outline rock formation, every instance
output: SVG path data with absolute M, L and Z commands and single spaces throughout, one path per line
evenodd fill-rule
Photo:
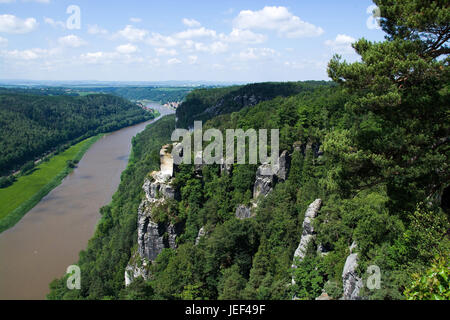
M 300 242 L 298 247 L 295 252 L 294 257 L 294 262 L 292 266 L 294 268 L 296 268 L 296 261 L 301 262 L 304 258 L 307 252 L 307 249 L 310 243 L 315 237 L 313 225 L 313 221 L 317 216 L 322 205 L 322 199 L 317 199 L 309 206 L 305 214 L 305 217 L 303 223 L 303 230 Z
M 239 205 L 236 210 L 236 218 L 240 219 L 241 220 L 248 219 L 252 217 L 252 206 Z
M 309 244 L 314 240 L 315 236 L 313 225 L 313 221 L 317 216 L 322 205 L 322 199 L 317 199 L 309 206 L 306 212 L 302 227 L 303 229 L 302 234 L 299 245 L 294 254 L 292 268 L 297 268 L 297 263 L 301 262 L 305 258 Z M 295 281 L 292 277 L 292 285 L 295 285 Z
M 144 278 L 146 281 L 148 278 L 148 273 L 147 269 L 148 265 L 147 261 L 145 259 L 141 259 L 138 253 L 136 252 L 135 252 L 130 260 L 130 261 L 125 270 L 125 285 L 128 286 L 137 278 L 140 277 Z
M 276 175 L 279 181 L 285 181 L 287 180 L 290 167 L 290 164 L 291 158 L 288 152 L 286 151 L 284 151 L 281 155 L 279 159 L 279 169 Z
M 137 251 L 139 258 L 133 257 L 126 269 L 125 276 L 125 280 L 128 286 L 132 282 L 134 278 L 141 276 L 146 277 L 146 273 L 141 266 L 145 265 L 145 261 L 154 262 L 163 249 L 168 248 L 176 249 L 176 242 L 177 232 L 175 226 L 169 223 L 160 223 L 152 214 L 154 208 L 164 204 L 166 200 L 175 198 L 175 189 L 171 186 L 174 171 L 173 158 L 169 151 L 170 145 L 162 147 L 160 154 L 161 170 L 152 172 L 145 181 L 143 187 L 145 197 L 141 203 L 138 210 L 138 246 Z
M 267 174 L 271 169 L 271 165 L 266 164 L 262 164 L 258 169 L 256 173 L 256 178 L 254 186 L 253 197 L 255 199 L 259 199 L 257 198 L 261 196 L 265 197 L 271 192 L 274 185 L 274 175 L 267 175 Z
M 205 227 L 202 227 L 199 231 L 197 237 L 195 241 L 195 245 L 198 245 L 200 241 L 206 234 L 206 232 Z
M 357 275 L 358 259 L 358 254 L 353 252 L 356 248 L 356 243 L 354 242 L 350 248 L 350 254 L 347 258 L 343 271 L 342 275 L 343 283 L 343 300 L 360 300 L 360 294 L 359 296 L 360 291 L 363 286 L 363 282 L 361 278 Z

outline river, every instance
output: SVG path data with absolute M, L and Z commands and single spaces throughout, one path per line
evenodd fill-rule
M 43 300 L 49 292 L 49 282 L 64 275 L 68 266 L 76 263 L 80 251 L 85 249 L 89 240 L 93 235 L 100 216 L 99 209 L 110 202 L 119 185 L 121 174 L 127 166 L 131 148 L 131 138 L 143 130 L 147 125 L 158 120 L 160 118 L 123 129 L 107 135 L 94 144 L 87 152 L 74 171 L 64 179 L 61 185 L 53 190 L 18 223 L 15 227 L 0 234 L 0 300 Z M 158 104 L 146 104 L 161 112 L 161 117 L 174 112 Z

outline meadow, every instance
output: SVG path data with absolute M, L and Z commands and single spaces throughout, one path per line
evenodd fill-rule
M 12 185 L 6 188 L 0 190 L 0 233 L 12 227 L 19 222 L 21 218 L 52 190 L 59 185 L 63 180 L 74 169 L 69 166 L 68 162 L 78 162 L 92 145 L 104 135 L 101 134 L 82 141 L 74 145 L 63 152 L 48 159 L 38 164 L 30 174 L 18 177 L 17 181 Z

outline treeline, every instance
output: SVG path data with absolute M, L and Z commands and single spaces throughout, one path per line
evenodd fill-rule
M 143 110 L 134 104 L 116 96 L 108 95 L 90 95 L 83 97 L 73 97 L 65 95 L 57 96 L 50 96 L 30 94 L 8 93 L 4 91 L 0 96 L 0 175 L 7 175 L 13 170 L 18 169 L 27 162 L 35 159 L 68 143 L 79 141 L 99 133 L 112 131 L 151 119 L 155 116 Z
M 255 105 L 261 102 L 273 99 L 277 97 L 285 97 L 297 94 L 297 93 L 311 91 L 317 87 L 333 85 L 332 83 L 323 81 L 306 81 L 308 82 L 274 83 L 261 83 L 212 89 L 199 89 L 194 91 L 188 95 L 183 103 L 177 110 L 177 127 L 182 128 L 192 127 L 194 120 L 201 121 L 205 121 L 221 114 L 236 112 L 246 106 Z
M 170 102 L 178 102 L 183 101 L 186 96 L 193 90 L 193 88 L 187 87 L 170 87 L 166 88 L 160 87 L 99 87 L 85 88 L 83 89 L 77 88 L 77 91 L 81 93 L 84 92 L 92 92 L 110 94 L 117 95 L 129 100 L 148 100 L 156 102 L 163 104 Z

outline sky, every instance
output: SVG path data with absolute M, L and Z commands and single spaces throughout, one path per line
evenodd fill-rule
M 190 0 L 144 0 L 0 0 L 0 79 L 15 79 L 69 81 L 167 81 L 172 80 L 248 82 L 281 81 L 329 80 L 326 69 L 329 61 L 336 52 L 349 61 L 355 61 L 359 58 L 351 47 L 351 43 L 363 37 L 372 41 L 382 41 L 385 36 L 371 16 L 373 2 L 369 0 L 270 0 L 224 0 L 220 1 Z

